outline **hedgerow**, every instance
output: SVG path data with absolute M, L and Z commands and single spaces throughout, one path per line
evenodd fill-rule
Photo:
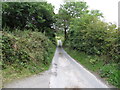
M 28 30 L 30 31 L 22 31 L 18 30 L 16 31 L 11 33 L 9 32 L 3 31 L 2 42 L 2 67 L 4 79 L 2 80 L 5 81 L 10 78 L 9 77 L 7 74 L 11 75 L 15 73 L 21 73 L 22 71 L 22 70 L 26 69 L 31 73 L 38 73 L 42 71 L 47 70 L 49 67 L 50 66 L 54 51 L 54 46 L 50 40 L 41 33 L 39 32 L 35 32 Z M 7 72 L 6 72 L 11 66 L 13 69 L 13 73 Z

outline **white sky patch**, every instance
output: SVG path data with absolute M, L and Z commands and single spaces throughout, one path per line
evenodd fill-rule
M 109 22 L 111 22 L 117 25 L 118 25 L 118 3 L 120 0 L 83 0 L 88 3 L 87 4 L 89 7 L 89 9 L 96 9 L 101 11 L 102 12 L 105 19 L 104 21 Z
M 87 2 L 87 6 L 88 5 L 90 10 L 96 10 L 94 9 L 100 10 L 103 14 L 105 23 L 106 22 L 111 22 L 117 25 L 118 27 L 118 3 L 120 0 L 76 0 L 79 1 L 83 1 Z M 55 10 L 54 10 L 56 14 L 58 11 L 61 3 L 62 5 L 64 0 L 46 0 L 50 3 L 53 3 L 51 4 L 55 6 Z
M 63 4 L 63 0 L 45 0 L 49 3 L 50 3 L 55 6 L 55 8 L 54 12 L 57 14 L 60 7 L 60 4 Z

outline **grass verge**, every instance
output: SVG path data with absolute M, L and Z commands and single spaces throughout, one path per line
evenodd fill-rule
M 98 74 L 99 75 L 101 76 L 99 77 L 106 79 L 104 80 L 108 81 L 108 83 L 113 85 L 118 88 L 120 88 L 120 80 L 119 76 L 120 78 L 120 73 L 119 66 L 115 63 L 108 64 L 104 64 L 104 61 L 102 57 L 96 56 L 88 55 L 83 52 L 78 52 L 78 51 L 67 48 L 65 48 L 65 50 L 70 56 L 76 60 L 81 64 L 87 68 L 89 70 Z

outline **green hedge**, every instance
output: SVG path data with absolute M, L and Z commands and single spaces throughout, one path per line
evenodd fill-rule
M 96 18 L 90 21 L 85 23 L 85 25 L 84 25 L 83 21 L 84 22 L 89 19 L 91 17 L 87 18 L 84 17 L 83 20 L 81 19 L 76 19 L 73 21 L 71 21 L 70 28 L 68 32 L 68 37 L 65 43 L 65 46 L 67 46 L 74 49 L 85 52 L 85 53 L 93 55 L 100 55 L 98 56 L 104 55 L 108 57 L 110 59 L 106 60 L 106 63 L 115 62 L 117 63 L 120 62 L 120 33 L 114 24 L 110 24 L 103 22 Z M 81 22 L 82 20 L 83 22 Z
M 26 31 L 21 31 L 17 30 L 17 31 L 11 33 L 5 32 L 3 30 L 2 43 L 2 55 L 3 61 L 2 66 L 4 79 L 3 79 L 5 82 L 7 78 L 8 80 L 10 75 L 11 75 L 15 73 L 22 73 L 22 70 L 26 69 L 30 73 L 38 73 L 40 72 L 48 69 L 51 63 L 55 49 L 55 47 L 50 40 L 41 33 L 40 32 Z M 6 70 L 10 68 L 14 68 L 13 71 Z M 11 73 L 12 72 L 14 73 Z M 9 73 L 9 76 L 8 75 Z

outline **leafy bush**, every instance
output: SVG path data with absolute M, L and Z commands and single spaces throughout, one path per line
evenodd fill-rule
M 120 58 L 120 50 L 119 52 L 120 45 L 119 41 L 120 41 L 118 30 L 114 24 L 109 24 L 101 21 L 97 18 L 94 16 L 85 16 L 79 19 L 78 17 L 78 19 L 76 18 L 72 20 L 70 26 L 70 30 L 68 32 L 68 38 L 65 42 L 65 46 L 67 46 L 77 50 L 82 51 L 88 54 L 93 55 L 97 55 L 102 56 L 100 55 L 105 55 L 110 58 L 108 62 L 108 60 L 104 61 L 107 63 L 112 62 L 119 62 Z M 94 18 L 93 20 L 90 18 Z M 87 22 L 84 21 L 89 21 Z
M 109 82 L 114 85 L 118 87 L 120 87 L 120 77 L 119 79 L 120 74 L 120 70 L 118 68 L 117 64 L 108 64 L 100 68 L 100 72 L 99 72 L 101 76 L 102 77 L 107 79 L 108 81 Z
M 3 10 L 2 15 L 3 27 L 7 26 L 8 27 L 12 29 L 10 29 L 11 31 L 15 29 L 13 28 L 17 28 L 19 27 L 21 29 L 27 28 L 28 29 L 33 29 L 34 31 L 34 27 L 35 28 L 39 29 L 39 31 L 43 32 L 47 29 L 45 28 L 51 28 L 52 23 L 54 22 L 54 17 L 53 19 L 54 14 L 54 10 L 52 5 L 47 3 L 48 2 L 36 2 L 38 3 L 32 2 L 33 3 L 29 2 L 3 2 L 2 5 L 2 12 Z
M 15 73 L 20 73 L 25 69 L 29 71 L 31 73 L 38 73 L 45 70 L 50 66 L 54 51 L 54 46 L 50 40 L 41 33 L 40 32 L 26 31 L 27 30 L 23 31 L 18 30 L 10 33 L 3 31 L 2 44 L 2 49 L 3 65 L 2 63 L 3 68 L 3 72 L 5 79 L 10 77 L 5 75 L 9 74 L 12 75 Z M 11 67 L 14 68 L 14 72 L 10 74 L 10 71 L 6 71 Z

